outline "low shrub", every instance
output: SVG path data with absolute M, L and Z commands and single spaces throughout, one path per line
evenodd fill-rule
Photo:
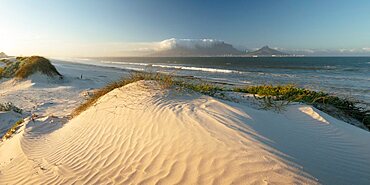
M 19 61 L 14 62 L 8 63 L 5 67 L 4 66 L 1 74 L 1 77 L 11 78 L 14 77 L 14 76 L 16 72 L 19 68 L 20 63 L 22 62 Z
M 191 83 L 184 81 L 176 81 L 175 84 L 180 87 L 190 89 L 194 91 L 199 92 L 206 95 L 213 96 L 218 92 L 222 91 L 226 91 L 223 88 L 210 83 L 205 83 L 203 82 L 199 83 L 193 82 L 195 83 Z
M 20 114 L 22 114 L 22 109 L 21 109 L 14 105 L 10 102 L 6 102 L 8 103 L 0 103 L 0 111 L 12 111 L 16 112 Z
M 327 93 L 321 92 L 312 91 L 307 89 L 302 88 L 298 88 L 292 85 L 276 86 L 266 85 L 261 86 L 253 86 L 241 88 L 236 88 L 232 90 L 236 92 L 241 92 L 253 94 L 256 94 L 263 97 L 271 97 L 275 100 L 280 101 L 296 102 L 300 102 L 311 105 L 325 112 L 329 112 L 329 110 L 333 107 L 339 110 L 344 113 L 344 114 L 357 120 L 364 124 L 366 127 L 370 128 L 370 110 L 368 110 L 362 106 L 359 105 L 360 102 L 338 97 Z
M 136 81 L 143 80 L 158 80 L 163 88 L 167 88 L 174 85 L 181 88 L 191 89 L 192 90 L 206 95 L 213 96 L 226 91 L 241 92 L 256 95 L 256 98 L 263 100 L 266 109 L 270 108 L 274 108 L 278 110 L 282 110 L 284 106 L 291 102 L 300 102 L 311 105 L 329 114 L 333 113 L 330 111 L 332 107 L 342 112 L 346 115 L 359 121 L 369 128 L 370 128 L 370 111 L 358 105 L 358 102 L 345 99 L 322 92 L 317 92 L 302 88 L 298 88 L 292 85 L 276 86 L 267 85 L 259 86 L 252 86 L 240 88 L 228 89 L 210 83 L 185 81 L 179 77 L 175 77 L 171 75 L 156 73 L 135 72 L 131 74 L 128 78 L 124 78 L 116 82 L 113 82 L 95 92 L 93 96 L 73 111 L 72 116 L 76 116 L 92 105 L 102 96 L 115 89 Z
M 33 56 L 29 57 L 17 57 L 15 62 L 7 62 L 5 68 L 4 66 L 0 74 L 0 77 L 4 77 L 9 78 L 15 77 L 19 79 L 23 79 L 37 72 L 39 72 L 48 76 L 57 76 L 62 77 L 62 76 L 57 70 L 50 62 L 50 61 L 43 57 L 37 56 Z
M 41 73 L 51 77 L 56 76 L 62 76 L 57 70 L 50 62 L 50 61 L 45 58 L 37 56 L 31 56 L 33 57 L 22 58 L 19 67 L 20 68 L 16 71 L 15 76 L 17 78 L 23 79 L 37 72 L 41 72 Z

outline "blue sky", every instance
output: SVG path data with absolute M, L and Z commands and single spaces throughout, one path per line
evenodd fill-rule
M 255 48 L 268 45 L 286 50 L 305 50 L 316 51 L 327 50 L 331 52 L 339 50 L 361 52 L 370 51 L 370 1 L 366 0 L 347 1 L 343 0 L 312 0 L 308 1 L 288 0 L 246 0 L 242 1 L 203 0 L 192 1 L 188 0 L 137 0 L 133 1 L 123 0 L 76 0 L 72 1 L 60 0 L 0 0 L 0 50 L 14 54 L 73 55 L 89 56 L 91 52 L 95 55 L 130 55 L 130 52 L 152 47 L 149 45 L 170 38 L 191 38 L 195 39 L 206 38 L 218 39 L 237 46 L 243 46 L 247 48 Z

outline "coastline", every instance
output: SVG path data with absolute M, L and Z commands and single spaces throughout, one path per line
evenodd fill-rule
M 28 80 L 17 82 L 6 79 L 0 80 L 1 101 L 11 101 L 24 110 L 27 117 L 34 114 L 39 116 L 33 121 L 28 118 L 13 137 L 0 144 L 0 183 L 34 183 L 52 179 L 55 184 L 65 182 L 105 183 L 110 182 L 145 183 L 144 178 L 148 183 L 169 182 L 206 184 L 213 179 L 225 179 L 219 182 L 242 184 L 246 182 L 299 183 L 317 183 L 332 184 L 336 182 L 347 184 L 367 184 L 370 180 L 366 178 L 370 163 L 368 159 L 370 155 L 369 133 L 365 131 L 336 119 L 308 105 L 298 104 L 288 105 L 283 112 L 257 109 L 248 99 L 238 102 L 223 100 L 187 91 L 164 90 L 152 82 L 140 81 L 115 90 L 102 97 L 96 106 L 91 107 L 81 115 L 69 121 L 68 114 L 88 97 L 89 92 L 102 87 L 108 83 L 120 79 L 122 75 L 129 75 L 129 70 L 52 61 L 65 78 L 62 82 L 41 81 L 39 76 L 33 76 Z M 224 156 L 219 158 L 211 155 L 212 151 Z M 203 147 L 211 152 L 195 152 Z M 55 147 L 46 152 L 47 145 Z M 204 161 L 196 165 L 190 161 Z M 155 150 L 151 145 L 158 146 L 159 150 Z M 253 172 L 246 170 L 251 168 L 257 170 Z M 214 171 L 210 174 L 210 169 L 222 169 Z M 122 164 L 118 166 L 111 166 L 116 163 Z M 223 147 L 220 151 L 216 146 Z M 159 165 L 156 160 L 165 165 Z
M 322 91 L 344 98 L 351 98 L 362 101 L 370 107 L 370 93 L 368 88 L 370 84 L 369 68 L 370 58 L 366 57 L 323 57 L 289 58 L 221 58 L 214 57 L 204 58 L 178 58 L 174 57 L 160 58 L 125 57 L 119 58 L 109 57 L 107 58 L 98 58 L 70 59 L 68 60 L 84 63 L 93 63 L 97 65 L 113 67 L 121 69 L 133 69 L 139 71 L 161 71 L 165 73 L 187 76 L 193 76 L 211 82 L 217 82 L 226 83 L 243 86 L 264 85 L 284 85 L 293 84 L 298 87 L 316 91 Z

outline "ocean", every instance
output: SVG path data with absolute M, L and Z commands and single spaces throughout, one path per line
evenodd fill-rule
M 256 58 L 236 57 L 199 57 L 177 58 L 172 57 L 158 58 L 125 57 L 123 58 L 105 58 L 73 59 L 77 62 L 99 65 L 131 70 L 146 71 L 158 71 L 181 75 L 192 76 L 204 79 L 210 81 L 240 85 L 258 85 L 269 84 L 276 85 L 291 84 L 308 89 L 327 92 L 341 97 L 350 98 L 354 98 L 370 105 L 370 57 L 260 57 Z

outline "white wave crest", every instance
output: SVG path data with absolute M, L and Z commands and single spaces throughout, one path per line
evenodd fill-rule
M 241 73 L 240 71 L 225 69 L 210 68 L 200 67 L 196 67 L 180 66 L 163 65 L 157 65 L 155 64 L 151 66 L 155 67 L 168 68 L 184 70 L 201 71 L 210 72 L 227 73 Z

